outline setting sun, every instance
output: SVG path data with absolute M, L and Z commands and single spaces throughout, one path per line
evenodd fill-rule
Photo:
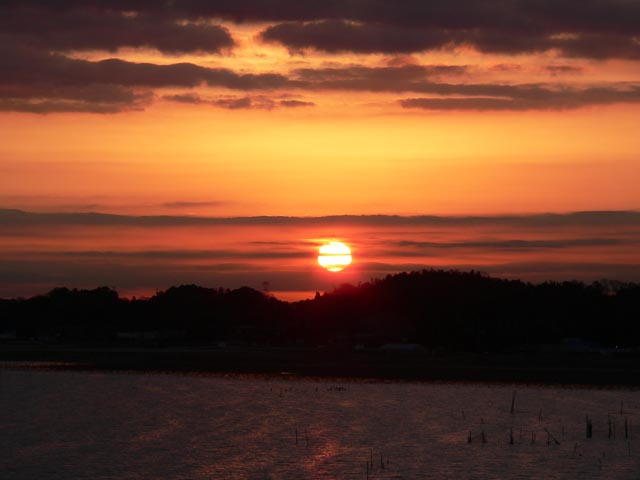
M 350 248 L 342 242 L 331 242 L 321 246 L 319 250 L 318 261 L 319 265 L 331 272 L 338 272 L 342 270 L 352 263 L 352 257 Z

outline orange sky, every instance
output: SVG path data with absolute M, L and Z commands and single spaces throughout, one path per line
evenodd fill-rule
M 62 208 L 80 210 L 95 204 L 99 210 L 143 214 L 164 212 L 158 205 L 173 202 L 218 202 L 213 206 L 180 212 L 215 215 L 371 213 L 489 213 L 637 208 L 640 173 L 635 152 L 640 151 L 640 137 L 635 133 L 639 107 L 599 107 L 577 112 L 404 114 L 392 111 L 367 117 L 364 106 L 355 112 L 327 112 L 221 111 L 199 106 L 156 105 L 146 111 L 101 117 L 85 114 L 3 114 L 0 118 L 2 132 L 0 198 L 4 206 L 42 211 Z
M 8 2 L 0 28 L 5 37 L 0 59 L 0 208 L 39 212 L 96 212 L 121 214 L 232 217 L 265 215 L 322 216 L 339 214 L 438 215 L 490 215 L 611 210 L 632 211 L 640 208 L 640 138 L 637 125 L 640 111 L 640 32 L 633 20 L 639 13 L 632 4 L 617 1 L 601 12 L 597 2 L 576 3 L 574 15 L 552 3 L 520 12 L 517 2 L 469 4 L 452 18 L 446 5 L 437 8 L 412 1 L 390 10 L 384 2 L 353 1 L 351 10 L 330 4 L 301 5 L 285 1 L 269 11 L 253 0 L 226 6 L 194 6 L 186 2 L 120 7 L 96 0 L 81 6 L 69 0 L 64 8 L 49 10 L 39 2 Z M 482 264 L 481 257 L 464 260 L 421 259 L 424 264 Z M 150 242 L 121 237 L 121 248 L 148 248 Z M 99 250 L 96 240 L 86 239 L 79 249 Z M 56 243 L 48 234 L 38 248 L 46 249 Z M 197 231 L 189 241 L 180 233 L 180 242 L 199 244 Z M 11 246 L 15 239 L 0 235 L 0 245 Z M 526 234 L 516 230 L 507 235 L 516 238 Z M 307 232 L 302 238 L 323 236 Z M 32 29 L 35 18 L 42 28 Z

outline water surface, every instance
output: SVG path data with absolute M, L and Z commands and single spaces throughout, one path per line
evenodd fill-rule
M 377 383 L 130 373 L 54 371 L 0 368 L 0 479 L 27 479 L 317 479 L 365 479 L 375 479 L 598 478 L 637 479 L 640 468 L 640 426 L 640 392 L 628 390 L 517 386 L 514 414 L 510 413 L 514 387 L 507 385 L 469 384 Z M 593 439 L 585 438 L 585 414 L 593 419 Z M 545 429 L 561 443 L 557 446 Z

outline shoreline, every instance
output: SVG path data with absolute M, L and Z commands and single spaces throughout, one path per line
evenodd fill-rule
M 626 387 L 640 387 L 640 358 L 607 356 L 588 354 L 556 355 L 508 354 L 490 354 L 450 353 L 437 355 L 388 353 L 375 351 L 357 352 L 320 351 L 315 349 L 278 349 L 256 348 L 215 349 L 199 348 L 137 348 L 93 347 L 65 345 L 0 345 L 0 362 L 46 362 L 55 369 L 77 370 L 149 372 L 165 372 L 226 375 L 256 375 L 280 378 L 339 378 L 357 381 L 428 381 L 566 385 Z

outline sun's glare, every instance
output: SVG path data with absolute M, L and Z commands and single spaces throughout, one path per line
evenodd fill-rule
M 350 248 L 343 243 L 334 241 L 323 245 L 320 247 L 317 261 L 319 265 L 331 272 L 338 272 L 342 270 L 352 263 L 352 257 Z

